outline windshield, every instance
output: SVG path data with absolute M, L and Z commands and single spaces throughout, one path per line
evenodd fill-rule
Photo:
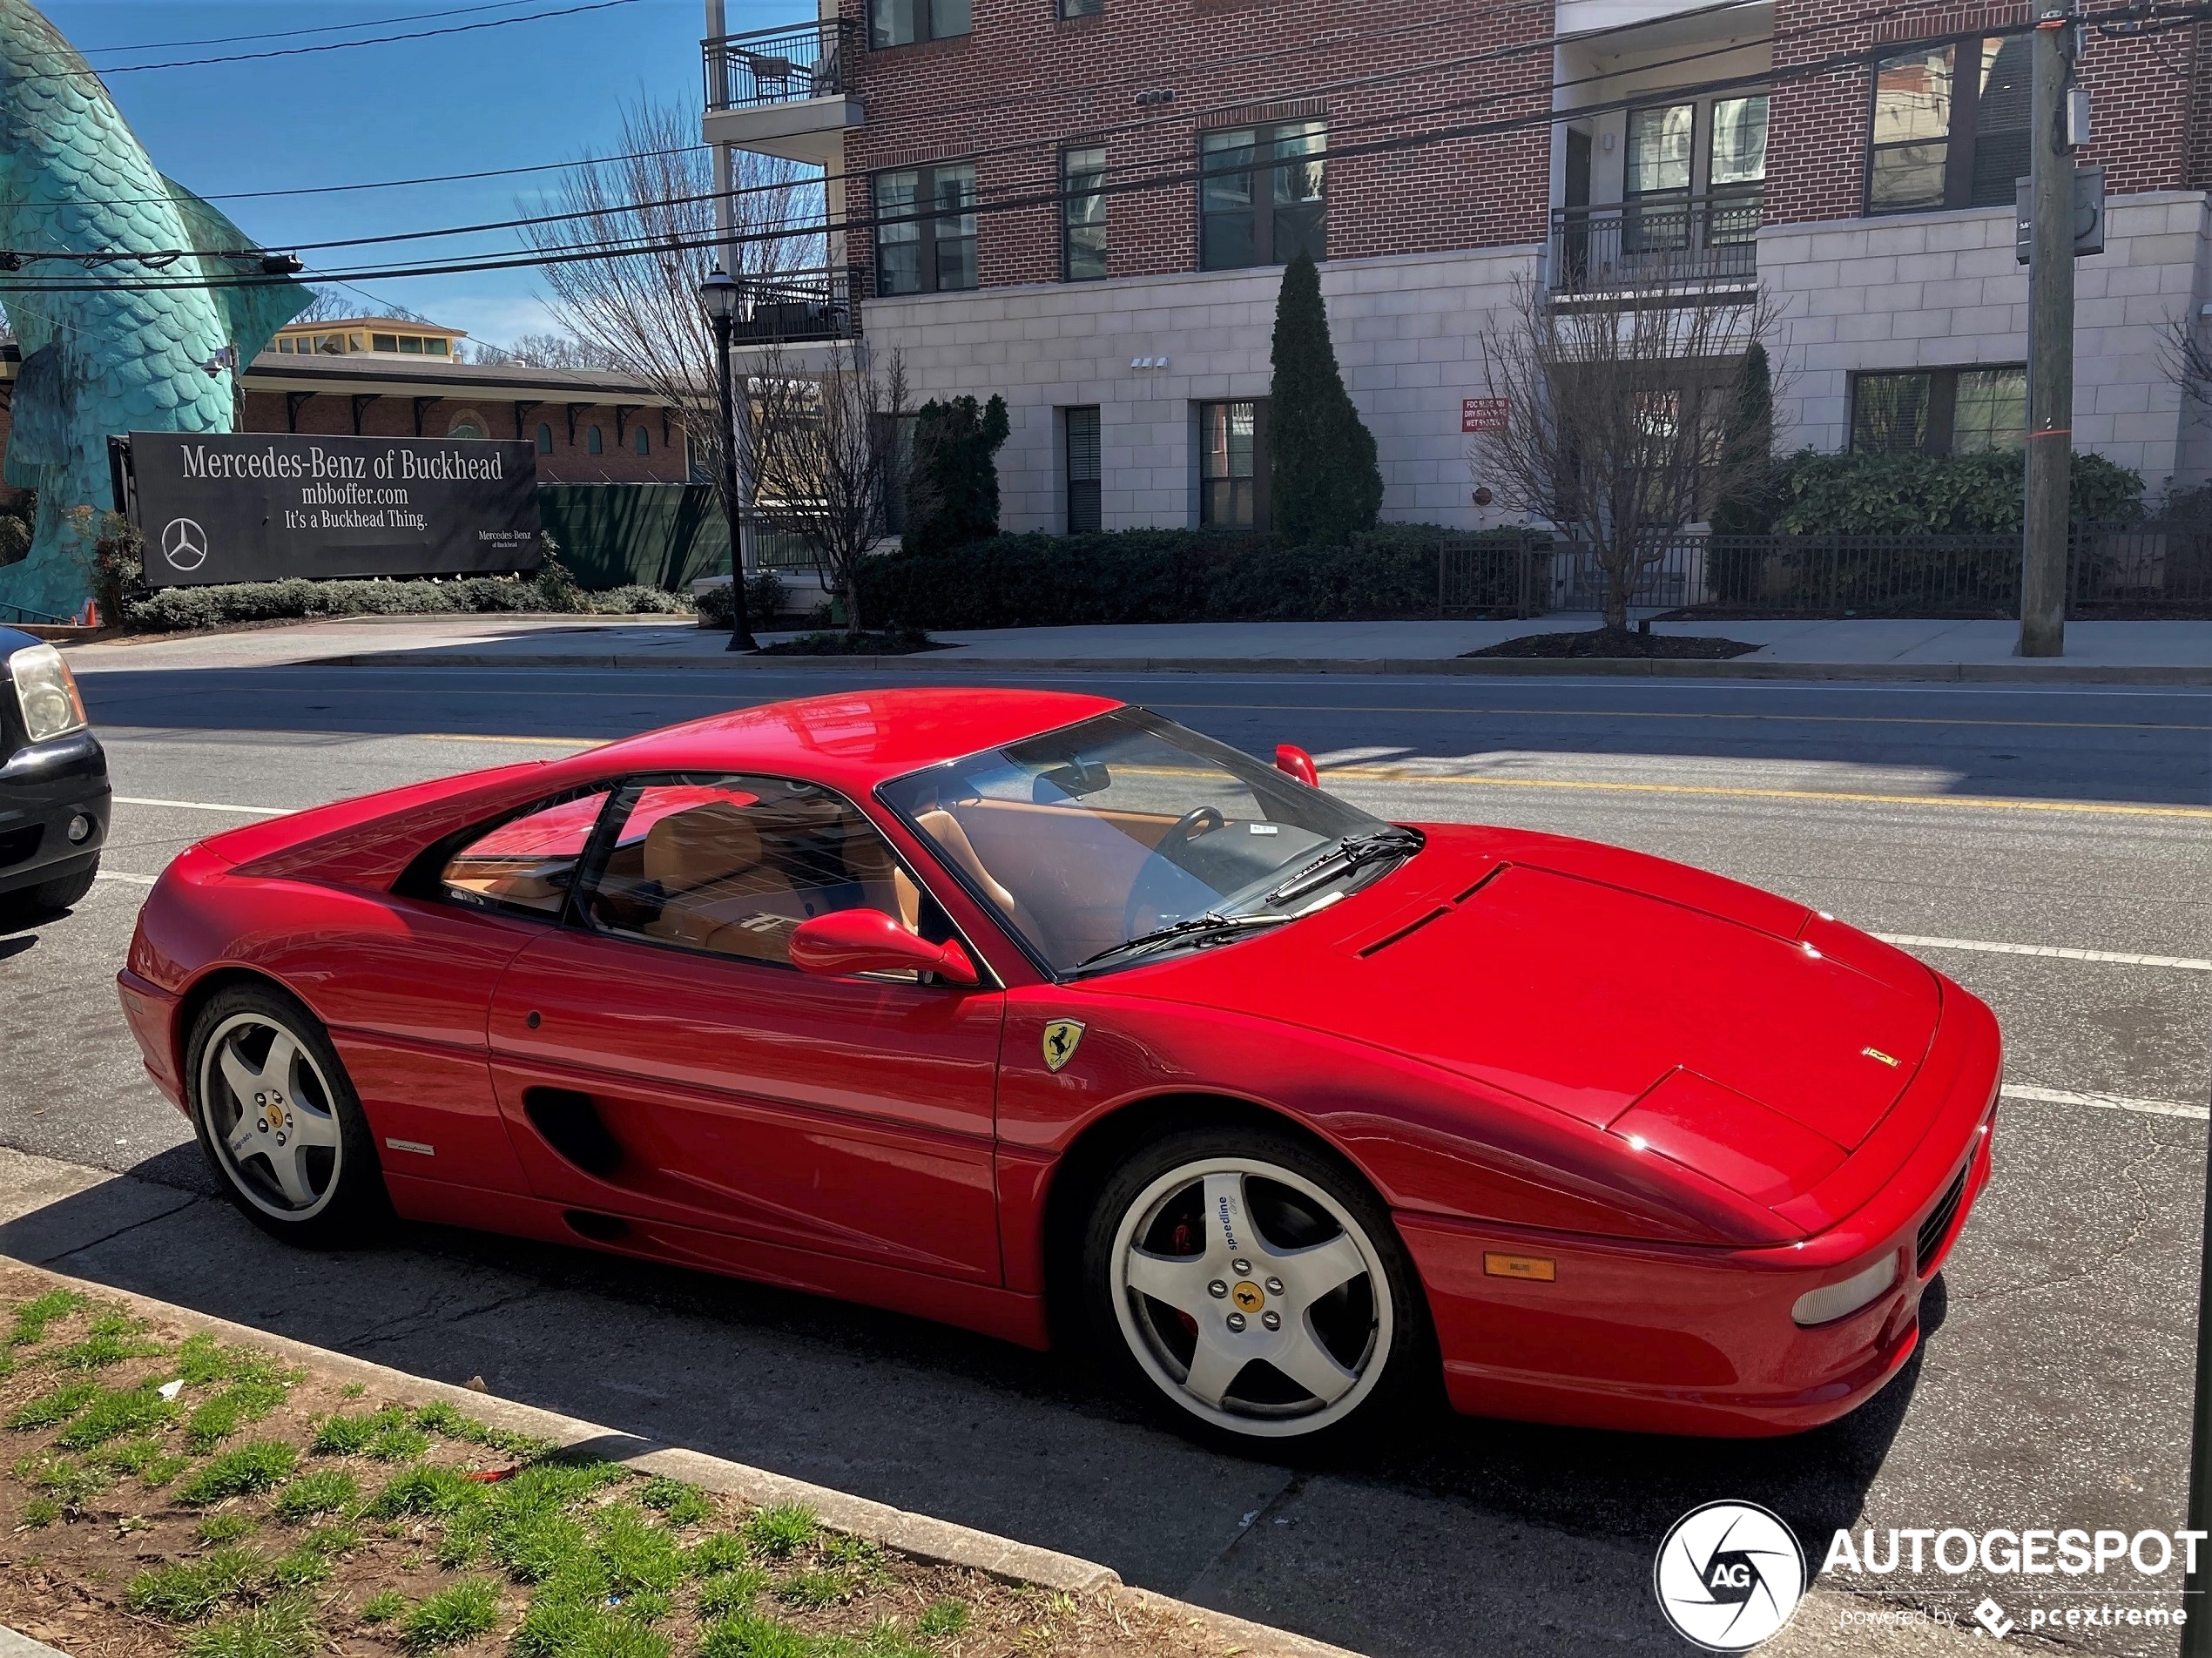
M 1061 731 L 911 774 L 881 785 L 877 794 L 1009 922 L 1055 974 L 1151 958 L 1123 947 L 1179 923 L 1189 924 L 1167 947 L 1235 934 L 1201 918 L 1289 919 L 1332 901 L 1392 862 L 1350 856 L 1292 880 L 1349 843 L 1380 834 L 1399 858 L 1418 846 L 1376 819 L 1242 753 L 1143 710 L 1122 709 Z

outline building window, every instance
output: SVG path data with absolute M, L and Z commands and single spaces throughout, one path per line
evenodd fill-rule
M 1105 10 L 1104 0 L 1058 0 L 1058 15 L 1063 20 L 1102 15 Z
M 1269 526 L 1264 401 L 1249 400 L 1198 404 L 1200 523 L 1208 527 L 1265 529 Z
M 400 349 L 397 336 L 388 334 L 373 334 L 371 337 L 372 349 L 377 352 L 395 353 Z
M 885 295 L 971 289 L 978 286 L 974 168 L 972 163 L 957 163 L 876 174 L 873 192 L 877 220 L 877 292 Z
M 586 450 L 589 455 L 598 455 L 604 452 L 604 440 L 601 428 L 596 424 L 586 427 Z
M 1067 281 L 1103 279 L 1108 273 L 1107 198 L 1103 192 L 1107 152 L 1103 146 L 1066 150 L 1062 154 L 1063 274 Z
M 971 30 L 971 0 L 869 0 L 870 44 L 880 48 L 968 35 Z
M 552 428 L 546 423 L 539 423 L 536 432 L 536 446 L 537 453 L 543 455 L 551 455 L 554 447 Z
M 1317 259 L 1325 257 L 1325 220 L 1321 153 L 1325 147 L 1325 125 L 1316 121 L 1204 131 L 1200 139 L 1200 266 L 1204 270 L 1283 264 L 1302 249 Z
M 641 425 L 635 428 L 632 445 L 634 454 L 639 456 L 649 455 L 651 449 L 649 433 L 644 426 Z
M 2027 374 L 2022 366 L 1857 374 L 1851 382 L 1851 449 L 1856 452 L 1908 452 L 1959 454 L 2017 448 L 2024 445 L 2027 428 Z
M 2029 172 L 2032 41 L 2026 35 L 1920 45 L 1877 61 L 1867 178 L 1867 212 L 1876 214 L 1944 208 L 2011 206 L 2015 198 L 2015 182 Z
M 1067 533 L 1073 535 L 1095 533 L 1102 529 L 1101 473 L 1101 409 L 1096 406 L 1069 408 L 1065 412 L 1065 461 L 1067 484 Z

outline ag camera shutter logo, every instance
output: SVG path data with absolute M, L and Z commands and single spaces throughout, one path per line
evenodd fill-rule
M 1802 1549 L 1787 1525 L 1769 1510 L 1753 1504 L 1722 1501 L 1705 1505 L 1678 1519 L 1660 1546 L 1654 1569 L 1654 1591 L 1662 1610 L 1676 1631 L 1694 1644 L 1712 1653 L 1748 1652 L 1777 1634 L 1789 1621 L 1806 1588 L 1807 1569 Z

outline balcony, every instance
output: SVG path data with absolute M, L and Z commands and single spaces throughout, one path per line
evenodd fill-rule
M 1660 290 L 1745 286 L 1757 281 L 1757 236 L 1763 213 L 1763 190 L 1749 190 L 1554 209 L 1548 262 L 1549 292 L 1556 297 L 1589 296 Z
M 760 277 L 739 276 L 740 300 L 732 334 L 732 345 L 759 346 L 832 341 L 859 337 L 862 322 L 857 300 L 865 295 L 865 273 L 857 268 L 781 273 Z
M 702 136 L 708 144 L 723 144 L 811 165 L 835 168 L 842 159 L 843 132 L 863 123 L 862 104 L 849 88 L 856 30 L 847 20 L 825 19 L 820 22 L 706 39 L 703 43 L 705 104 Z

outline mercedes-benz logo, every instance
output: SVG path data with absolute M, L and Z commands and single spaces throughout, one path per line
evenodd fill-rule
M 206 537 L 204 529 L 197 522 L 186 517 L 172 519 L 165 527 L 160 536 L 160 546 L 165 557 L 172 567 L 180 570 L 194 570 L 204 563 L 207 555 Z

